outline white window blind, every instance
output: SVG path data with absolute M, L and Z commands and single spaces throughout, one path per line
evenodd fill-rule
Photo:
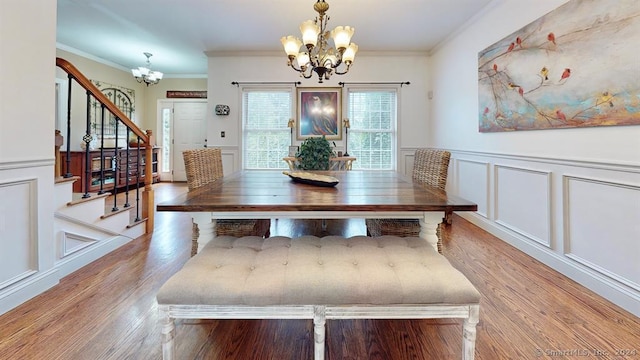
M 353 169 L 370 170 L 395 170 L 395 162 L 396 123 L 397 111 L 397 92 L 393 90 L 350 91 L 348 99 L 348 111 L 351 127 L 348 134 L 348 151 L 351 156 L 355 156 L 357 160 L 353 163 Z
M 292 100 L 291 91 L 268 91 L 262 90 L 250 91 L 244 90 L 243 95 L 243 103 L 244 165 L 244 169 L 282 169 L 287 167 L 282 157 L 287 156 L 290 143 L 290 128 L 286 127 L 292 112 Z

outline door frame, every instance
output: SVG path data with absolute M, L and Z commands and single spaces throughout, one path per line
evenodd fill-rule
M 163 149 L 160 151 L 159 170 L 160 180 L 172 182 L 174 181 L 173 173 L 174 167 L 173 159 L 175 154 L 173 153 L 174 149 L 173 145 L 174 139 L 174 104 L 179 103 L 202 103 L 207 104 L 207 99 L 200 99 L 191 98 L 187 99 L 158 99 L 157 104 L 157 121 L 156 128 L 158 129 L 157 140 L 157 144 Z M 169 170 L 165 172 L 163 167 L 165 156 L 164 148 L 166 149 L 163 124 L 163 109 L 171 109 L 170 114 L 170 130 L 169 138 L 170 144 L 169 148 L 170 150 L 168 158 L 169 162 Z

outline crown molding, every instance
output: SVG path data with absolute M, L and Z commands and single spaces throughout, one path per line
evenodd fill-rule
M 131 69 L 118 64 L 96 56 L 77 49 L 57 42 L 56 44 L 56 48 L 85 58 L 110 67 L 129 73 L 131 72 Z M 195 78 L 193 79 L 202 78 L 208 78 L 207 74 L 170 74 L 164 73 L 163 79 L 180 79 Z
M 459 27 L 454 31 L 450 33 L 441 41 L 428 51 L 429 56 L 433 55 L 439 51 L 443 46 L 459 35 L 480 19 L 485 16 L 488 12 L 492 10 L 496 7 L 506 2 L 508 0 L 493 0 L 482 8 L 479 12 L 472 16 Z
M 230 51 L 210 50 L 204 52 L 207 57 L 281 57 L 286 59 L 286 54 L 282 51 Z M 357 52 L 356 59 L 361 56 L 374 56 L 378 57 L 383 56 L 429 56 L 429 51 L 413 50 L 366 50 Z

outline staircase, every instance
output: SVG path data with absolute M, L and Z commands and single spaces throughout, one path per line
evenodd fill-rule
M 90 173 L 93 165 L 90 161 L 90 144 L 95 137 L 97 129 L 95 123 L 91 123 L 89 115 L 91 109 L 98 109 L 101 126 L 100 133 L 105 134 L 104 124 L 108 122 L 115 127 L 115 144 L 107 145 L 103 137 L 99 146 L 103 149 L 110 146 L 116 149 L 125 148 L 128 154 L 132 137 L 136 149 L 145 149 L 144 159 L 137 159 L 140 163 L 152 166 L 152 139 L 151 132 L 142 130 L 119 108 L 96 87 L 93 83 L 74 66 L 64 59 L 56 58 L 56 66 L 66 72 L 69 80 L 68 92 L 68 109 L 72 109 L 71 102 L 72 87 L 78 89 L 86 94 L 86 122 L 82 118 L 84 129 L 80 134 L 71 132 L 79 127 L 72 125 L 71 110 L 67 111 L 66 134 L 56 133 L 56 167 L 54 197 L 54 239 L 56 251 L 55 266 L 62 276 L 66 275 L 120 247 L 133 239 L 153 231 L 154 199 L 152 184 L 152 172 L 148 167 L 141 178 L 139 164 L 135 172 L 130 168 L 128 155 L 125 165 L 121 166 L 117 156 L 111 154 L 108 159 L 102 150 L 97 161 L 100 164 L 113 164 L 110 172 L 112 179 L 119 178 L 126 179 L 125 189 L 133 188 L 137 190 L 134 203 L 129 205 L 127 199 L 117 203 L 123 193 L 113 196 L 108 192 L 102 192 L 102 185 L 99 193 L 89 193 L 91 181 L 94 174 Z M 70 139 L 82 139 L 86 145 L 83 150 L 86 154 L 83 174 L 71 173 L 70 160 Z M 80 180 L 83 176 L 83 193 L 73 193 L 74 183 Z M 66 139 L 65 164 L 61 164 L 61 137 Z M 101 170 L 98 183 L 106 184 L 105 171 Z M 119 126 L 126 134 L 125 138 L 120 138 Z M 144 188 L 136 189 L 137 184 L 144 182 Z
M 79 177 L 65 178 L 60 177 L 56 179 L 54 199 L 55 199 L 54 228 L 56 247 L 56 267 L 64 276 L 101 257 L 132 240 L 145 234 L 145 220 L 135 222 L 135 208 L 131 206 L 112 212 L 106 202 L 110 194 L 93 194 L 88 198 L 82 198 L 82 194 L 72 192 L 73 181 L 78 181 Z

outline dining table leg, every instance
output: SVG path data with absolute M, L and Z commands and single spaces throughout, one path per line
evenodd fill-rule
M 424 239 L 433 246 L 436 251 L 438 251 L 438 236 L 437 230 L 439 225 L 442 221 L 443 215 L 444 217 L 444 212 L 435 211 L 423 212 L 423 217 L 419 219 L 420 227 L 421 227 L 420 231 L 419 236 Z
M 198 235 L 197 239 L 194 239 L 198 244 L 197 248 L 199 253 L 207 243 L 215 238 L 216 230 L 216 220 L 212 218 L 211 213 L 209 212 L 193 212 L 192 215 L 193 220 L 198 226 Z

